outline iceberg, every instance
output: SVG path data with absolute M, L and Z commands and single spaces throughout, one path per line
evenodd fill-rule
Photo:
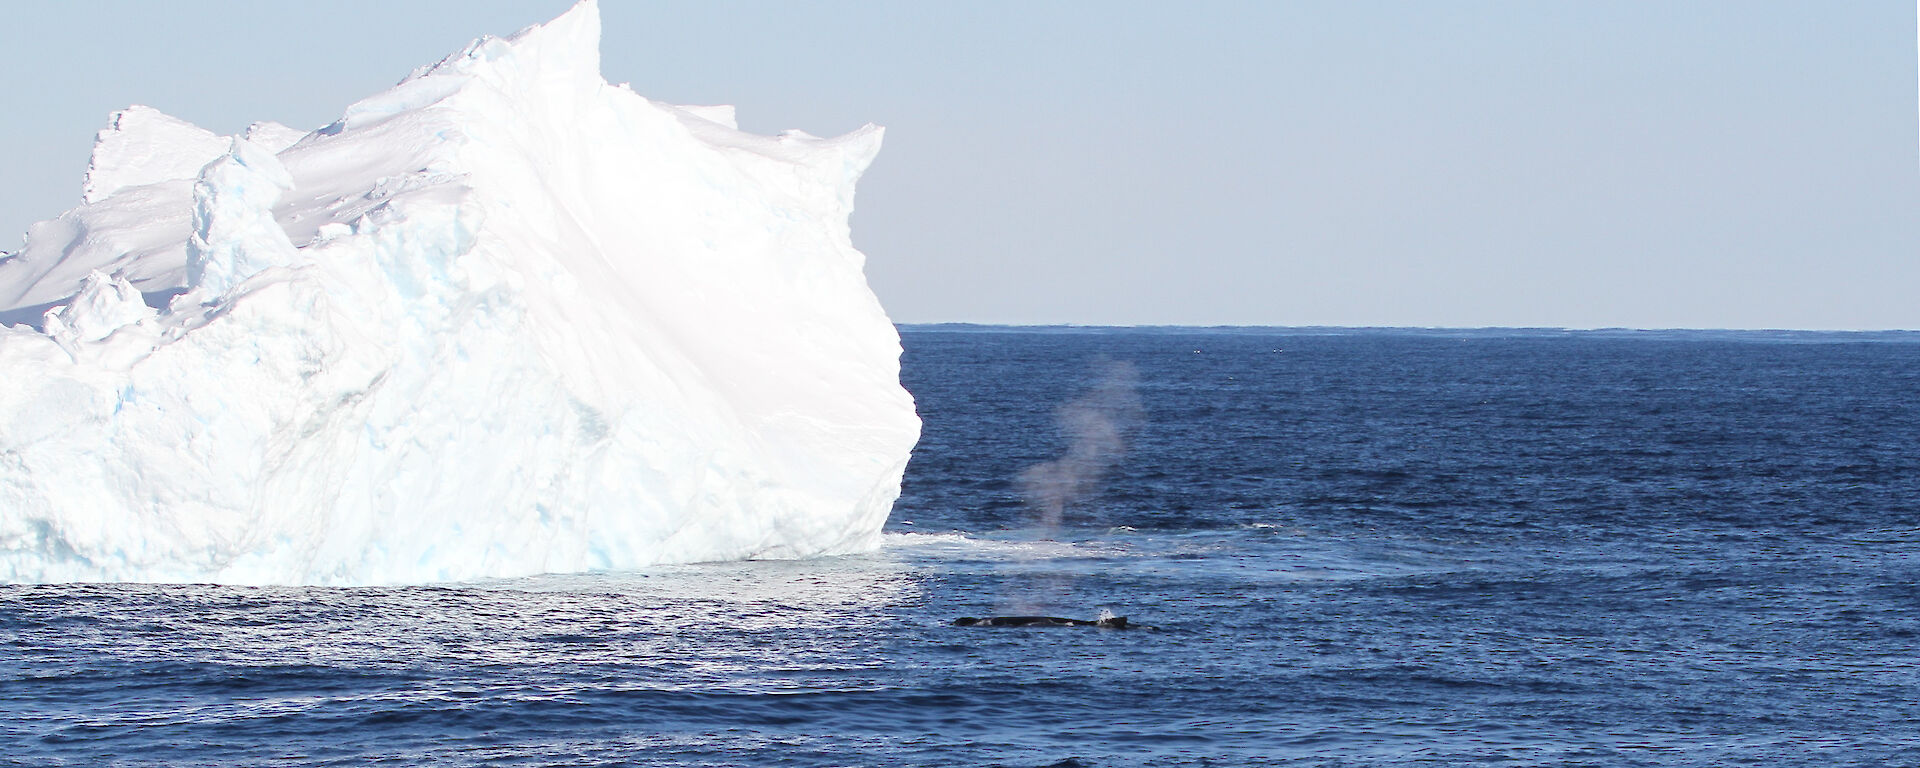
M 0 255 L 0 311 L 49 307 L 38 324 L 0 327 L 0 582 L 114 581 L 353 585 L 439 582 L 731 559 L 810 557 L 876 548 L 921 424 L 899 379 L 899 336 L 867 284 L 848 224 L 856 182 L 881 146 L 882 129 L 869 125 L 839 138 L 741 133 L 730 108 L 655 103 L 599 74 L 600 11 L 586 0 L 556 19 L 505 38 L 484 38 L 348 109 L 338 121 L 309 133 L 266 122 L 224 138 L 140 105 L 115 114 L 97 139 L 79 207 L 31 227 L 20 251 Z

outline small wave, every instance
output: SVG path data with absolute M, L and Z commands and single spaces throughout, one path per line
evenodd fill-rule
M 974 558 L 999 559 L 1059 559 L 1124 557 L 1133 553 L 1127 548 L 1113 544 L 1036 539 L 1009 539 L 977 538 L 957 533 L 885 533 L 881 547 L 885 551 L 949 557 L 959 559 Z

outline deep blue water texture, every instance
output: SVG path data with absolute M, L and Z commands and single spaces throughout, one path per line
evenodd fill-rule
M 433 587 L 339 589 L 129 585 L 0 586 L 0 765 L 713 765 L 1862 766 L 1920 764 L 1920 334 L 921 327 L 904 328 L 903 378 L 926 423 L 881 553 L 813 561 L 715 564 Z M 954 616 L 1039 613 L 1089 618 L 1105 607 L 1157 630 L 975 629 L 949 626 Z M 1081 474 L 1054 518 L 1025 475 L 1070 465 Z M 1124 452 L 1089 449 L 1087 420 L 1123 439 Z

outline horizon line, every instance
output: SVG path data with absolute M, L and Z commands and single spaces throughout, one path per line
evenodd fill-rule
M 1431 332 L 1512 331 L 1559 333 L 1693 333 L 1880 334 L 1920 334 L 1920 329 L 1907 328 L 1857 329 L 1832 328 L 1732 327 L 1535 326 L 1465 326 L 1327 325 L 1142 323 L 1132 324 L 1088 323 L 999 323 L 967 321 L 906 322 L 895 321 L 896 328 L 967 328 L 1055 330 L 1225 330 L 1242 329 L 1321 331 L 1416 331 Z

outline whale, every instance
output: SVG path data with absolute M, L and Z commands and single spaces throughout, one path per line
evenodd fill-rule
M 1128 629 L 1129 625 L 1127 618 L 1118 616 L 1106 617 L 1094 620 L 1086 620 L 1047 616 L 1002 616 L 998 617 L 958 617 L 951 623 L 955 626 L 976 627 L 1093 627 L 1107 629 Z

